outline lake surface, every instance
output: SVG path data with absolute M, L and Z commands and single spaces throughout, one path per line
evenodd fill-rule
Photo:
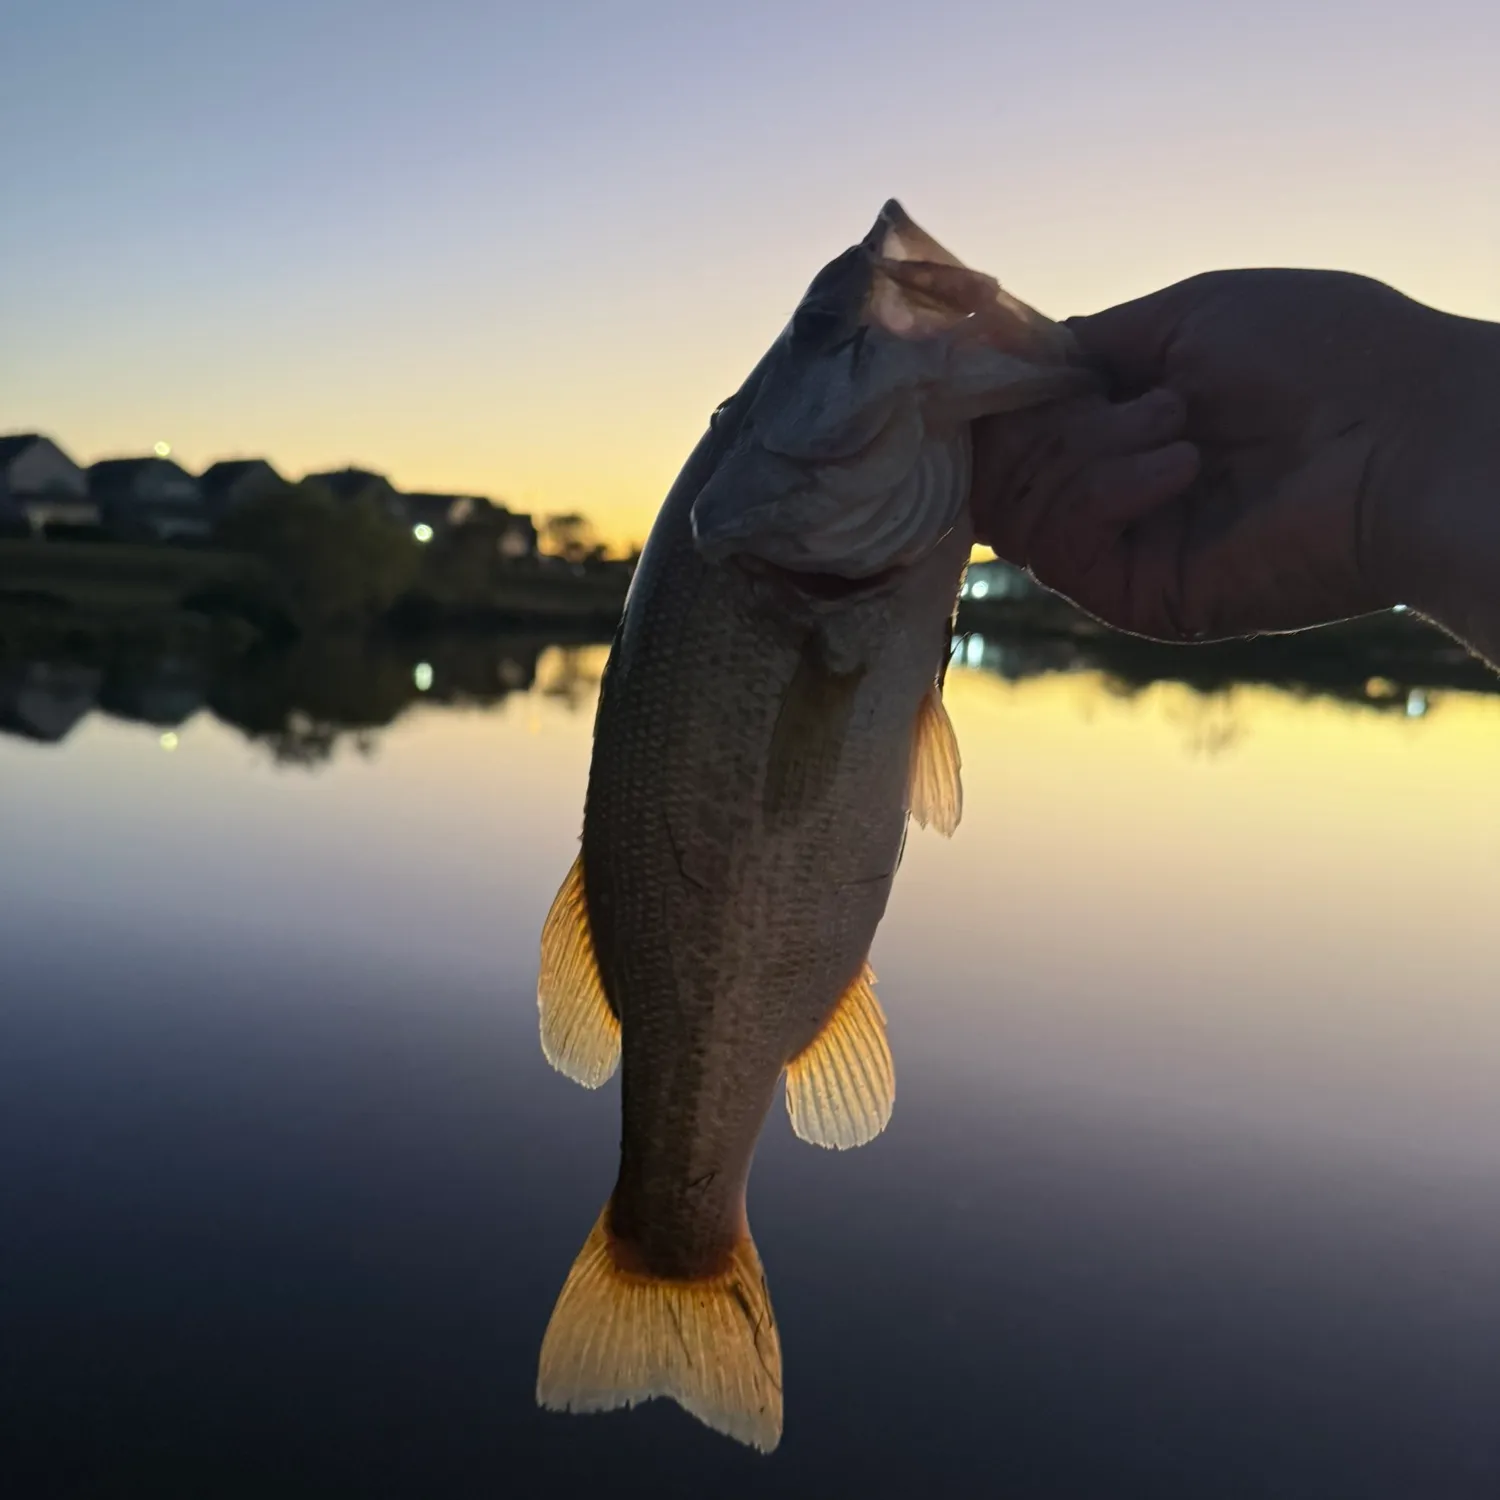
M 446 689 L 443 663 L 417 662 L 415 700 L 361 735 L 267 713 L 254 739 L 207 711 L 191 681 L 136 687 L 101 713 L 98 678 L 34 675 L 8 692 L 11 736 L 0 736 L 0 1494 L 49 1496 L 655 1496 L 1392 1497 L 1450 1500 L 1500 1495 L 1500 699 L 1456 693 L 1353 704 L 1246 686 L 1206 697 L 1166 682 L 1127 695 L 1093 672 L 1004 679 L 1004 650 L 960 641 L 948 697 L 965 756 L 966 820 L 952 843 L 914 831 L 874 956 L 900 1081 L 893 1124 L 871 1147 L 837 1155 L 798 1143 L 778 1105 L 763 1134 L 749 1201 L 785 1348 L 786 1437 L 769 1459 L 735 1447 L 664 1402 L 611 1416 L 559 1417 L 533 1408 L 536 1352 L 556 1294 L 612 1183 L 619 1083 L 589 1095 L 547 1068 L 535 1039 L 536 936 L 578 836 L 600 649 L 533 651 L 485 706 Z

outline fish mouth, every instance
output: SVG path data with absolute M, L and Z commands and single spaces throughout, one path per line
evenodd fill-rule
M 963 263 L 912 220 L 897 199 L 891 198 L 885 202 L 871 229 L 860 246 L 873 257 L 881 261 L 898 262 L 913 261 L 944 265 L 963 270 Z
M 691 529 L 699 554 L 711 564 L 750 554 L 791 574 L 840 578 L 832 591 L 843 597 L 896 567 L 916 564 L 958 521 L 969 494 L 967 423 L 979 416 L 1049 399 L 1076 382 L 1068 334 L 1003 291 L 994 278 L 967 267 L 912 220 L 896 198 L 887 199 L 864 237 L 820 270 L 761 366 L 757 388 L 723 428 L 715 460 L 691 506 Z

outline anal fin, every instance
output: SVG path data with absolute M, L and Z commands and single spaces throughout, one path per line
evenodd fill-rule
M 938 687 L 934 683 L 923 697 L 916 719 L 910 774 L 909 803 L 911 817 L 922 827 L 931 826 L 944 837 L 954 834 L 962 816 L 961 758 L 957 740 Z
M 881 1133 L 892 1115 L 895 1090 L 894 1065 L 886 1033 L 885 1017 L 873 991 L 874 973 L 866 963 L 814 1040 L 789 1063 L 786 1072 L 786 1102 L 794 1132 L 809 1143 L 842 1150 L 865 1144 Z
M 598 1088 L 615 1072 L 620 1056 L 620 1024 L 606 996 L 599 972 L 587 909 L 581 851 L 552 903 L 542 931 L 538 997 L 541 1046 L 551 1066 L 585 1087 Z

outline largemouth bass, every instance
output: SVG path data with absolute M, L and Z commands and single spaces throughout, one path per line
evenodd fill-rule
M 867 959 L 902 850 L 909 817 L 951 834 L 961 815 L 960 754 L 940 696 L 957 596 L 969 553 L 970 422 L 1087 387 L 1069 334 L 957 261 L 891 202 L 865 238 L 823 269 L 742 389 L 719 409 L 665 501 L 640 560 L 600 690 L 580 853 L 544 923 L 539 990 L 542 1048 L 555 1067 L 590 1088 L 603 1083 L 623 1058 L 621 1151 L 616 1186 L 561 1292 L 542 1346 L 537 1398 L 544 1406 L 586 1412 L 669 1396 L 708 1425 L 765 1451 L 776 1447 L 782 1428 L 781 1354 L 767 1287 L 746 1218 L 746 1189 L 754 1148 L 782 1075 L 793 1130 L 807 1142 L 844 1149 L 869 1141 L 886 1126 L 895 1097 L 892 1058 Z

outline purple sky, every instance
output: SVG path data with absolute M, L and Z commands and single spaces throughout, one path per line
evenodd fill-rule
M 6 79 L 0 106 L 0 431 L 40 426 L 83 461 L 168 440 L 190 466 L 235 452 L 264 452 L 291 474 L 352 460 L 374 465 L 405 486 L 479 489 L 543 511 L 583 507 L 617 538 L 640 535 L 710 410 L 747 372 L 818 265 L 859 235 L 891 193 L 940 239 L 1048 313 L 1086 311 L 1213 265 L 1316 264 L 1362 269 L 1450 309 L 1500 318 L 1500 9 L 1490 0 L 1205 5 L 1199 0 L 931 5 L 864 3 L 396 3 L 392 0 L 11 0 L 5 8 Z

